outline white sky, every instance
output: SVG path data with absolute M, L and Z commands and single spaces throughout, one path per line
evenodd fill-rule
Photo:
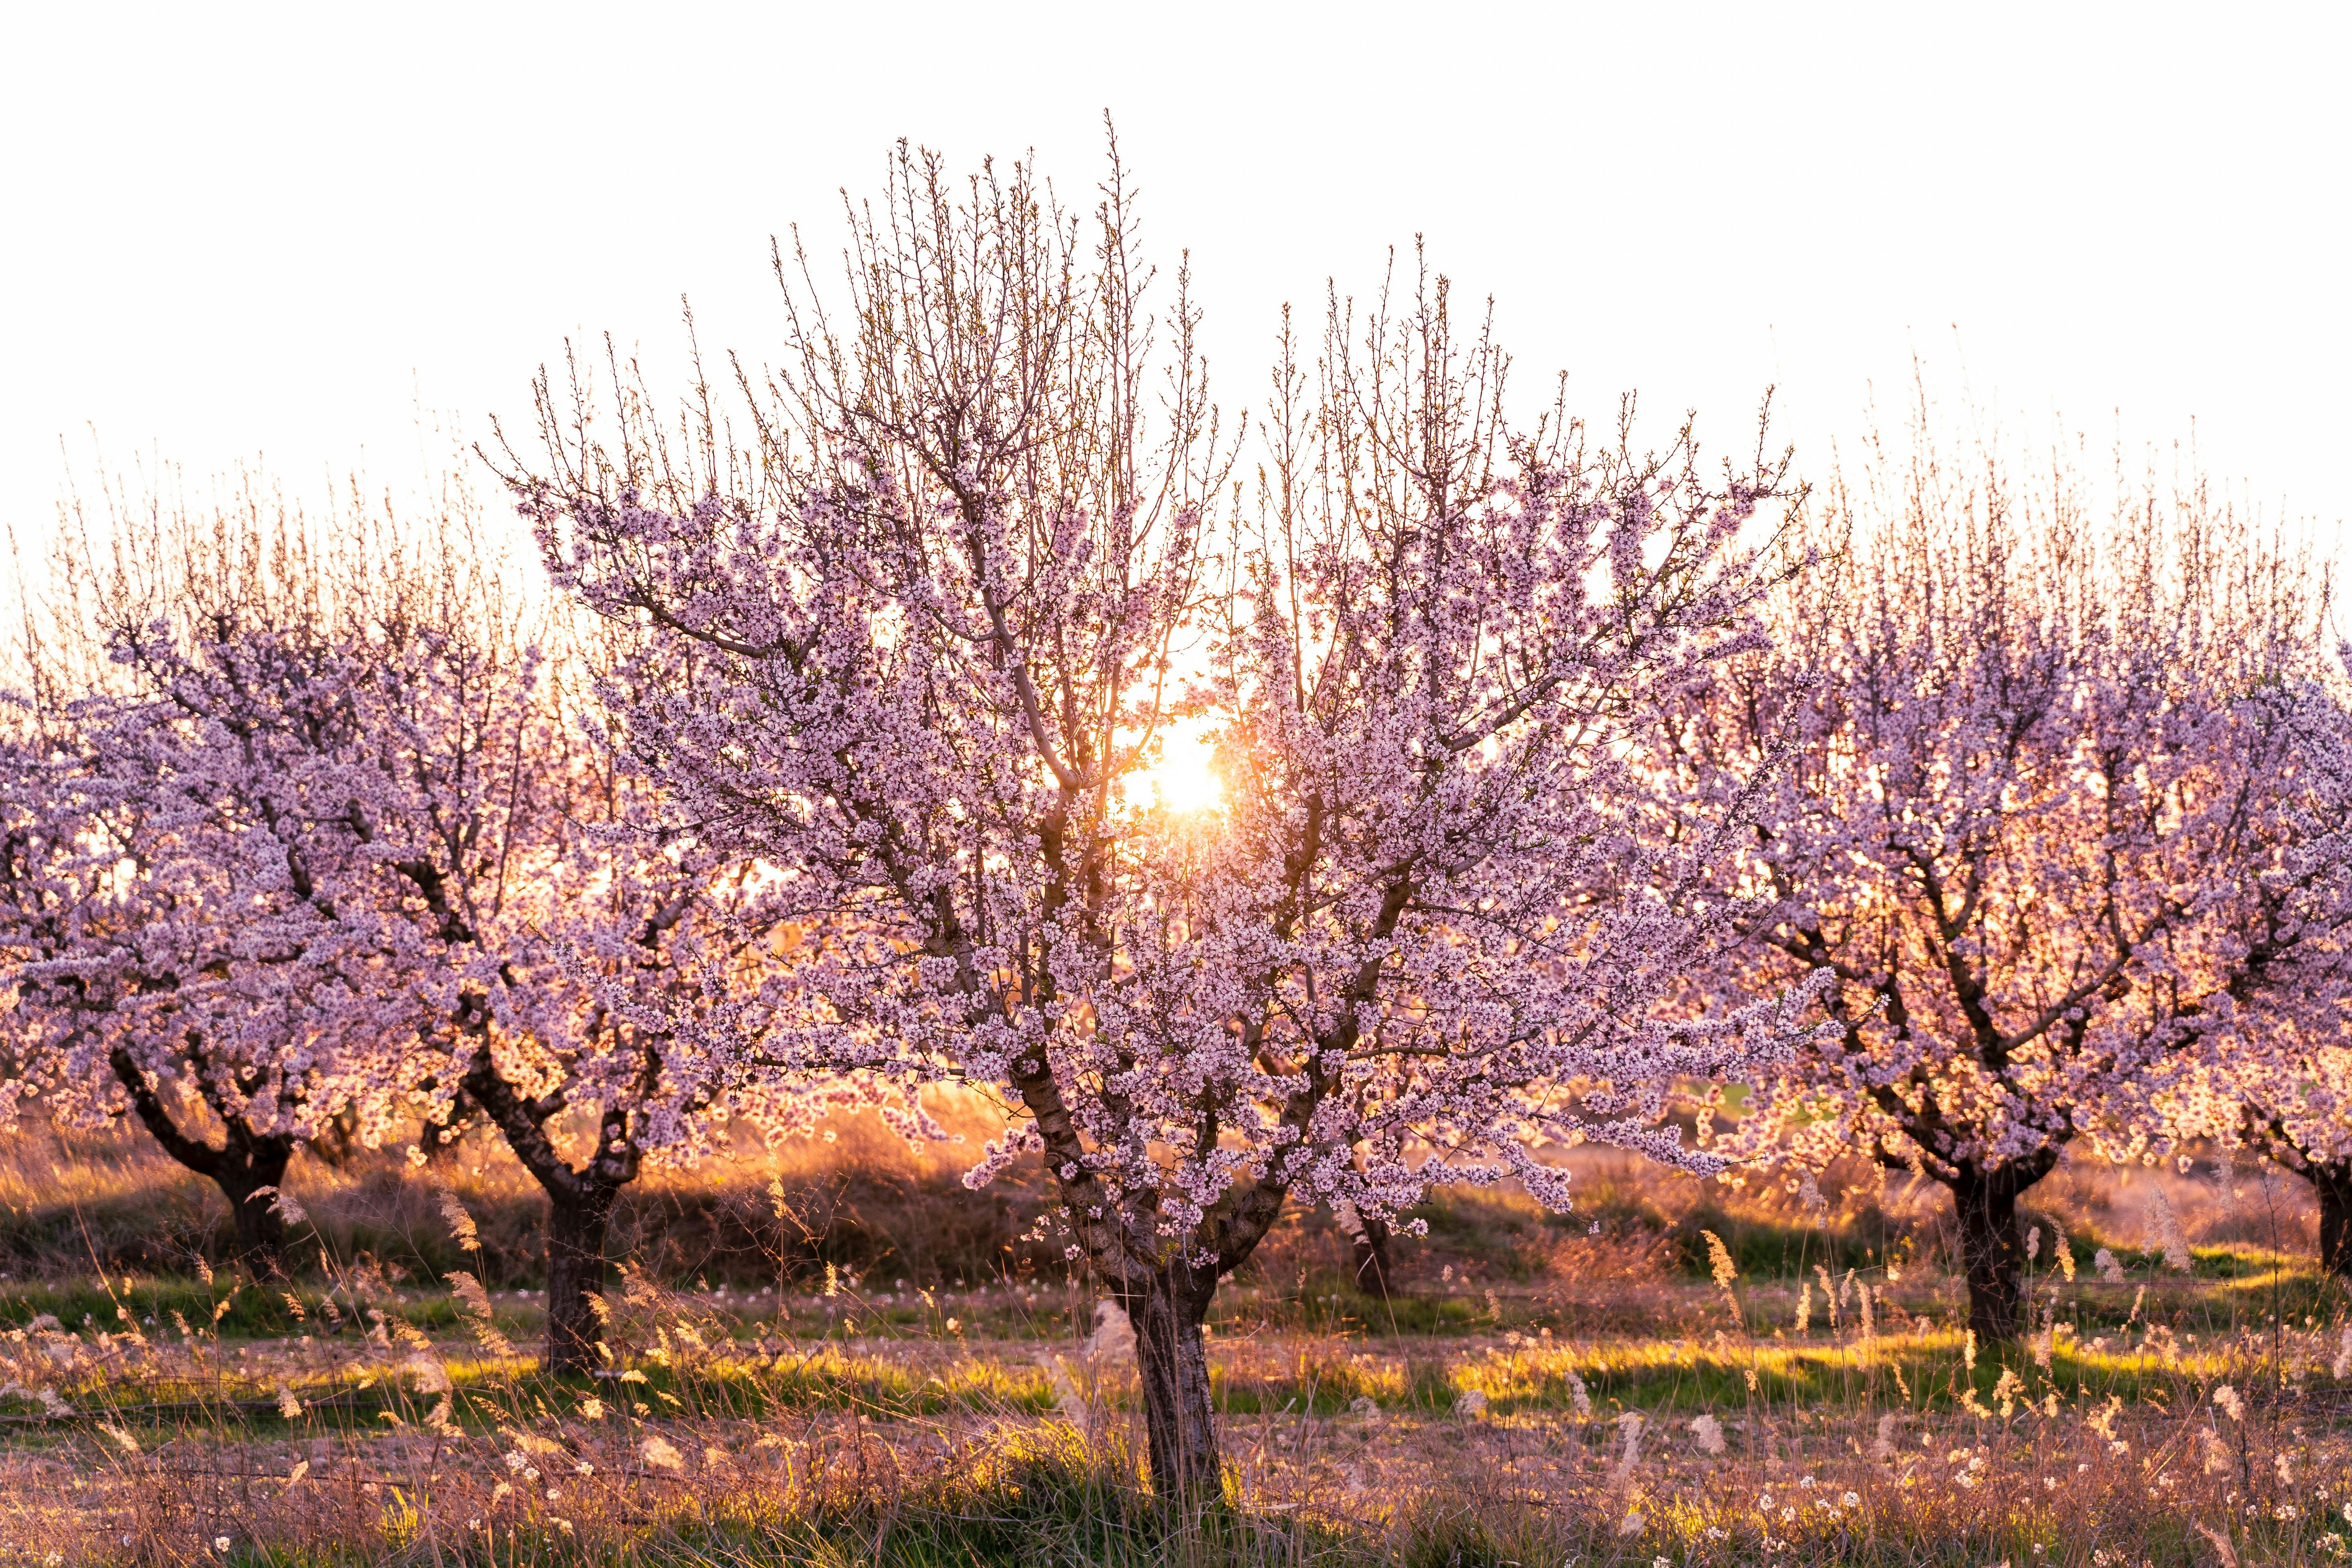
M 680 293 L 693 296 L 705 345 L 771 353 L 778 322 L 766 238 L 796 220 L 829 252 L 839 232 L 837 188 L 873 192 L 895 137 L 937 144 L 961 164 L 1034 147 L 1064 190 L 1080 194 L 1100 173 L 1100 110 L 1112 109 L 1161 264 L 1191 247 L 1222 395 L 1258 402 L 1278 304 L 1376 282 L 1386 248 L 1423 231 L 1462 290 L 1494 296 L 1527 393 L 1566 367 L 1580 410 L 1602 416 L 1633 386 L 1659 423 L 1693 404 L 1718 445 L 1741 440 L 1761 388 L 1780 384 L 1785 431 L 1813 471 L 1858 424 L 1869 383 L 1895 389 L 1916 349 L 2008 410 L 2133 437 L 2197 434 L 2210 467 L 2307 516 L 2331 548 L 2352 505 L 2352 331 L 2345 242 L 2352 188 L 2345 7 L 1943 7 L 1287 6 L 1284 5 L 314 6 L 278 10 L 15 5 L 8 13 L 0 167 L 0 523 L 42 531 L 71 458 L 163 456 L 203 475 L 256 455 L 300 491 L 362 460 L 381 479 L 414 473 L 418 402 L 484 435 L 491 413 L 519 422 L 531 374 L 572 336 L 606 331 L 675 366 Z

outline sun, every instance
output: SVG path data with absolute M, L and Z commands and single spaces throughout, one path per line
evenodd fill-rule
M 1157 805 L 1181 815 L 1216 809 L 1223 802 L 1223 784 L 1214 768 L 1214 747 L 1202 721 L 1171 722 L 1160 732 L 1160 760 L 1140 775 L 1151 786 Z

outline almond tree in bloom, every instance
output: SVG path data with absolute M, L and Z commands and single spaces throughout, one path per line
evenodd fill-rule
M 2260 879 L 2252 889 L 2244 945 L 2264 972 L 2266 984 L 2234 988 L 2212 1006 L 2213 1023 L 2201 1032 L 2199 1069 L 2175 1088 L 2170 1107 L 2182 1124 L 2272 1159 L 2310 1181 L 2319 1204 L 2319 1260 L 2332 1274 L 2352 1279 L 2352 710 L 2340 669 L 2262 691 L 2257 699 L 2281 710 L 2289 743 L 2259 781 Z
M 413 1008 L 370 923 L 343 900 L 352 847 L 334 818 L 367 784 L 364 641 L 371 606 L 349 595 L 348 557 L 300 554 L 291 537 L 258 521 L 267 500 L 247 495 L 244 510 L 212 518 L 120 509 L 110 534 L 95 539 L 71 517 L 47 605 L 27 620 L 25 687 L 14 695 L 5 790 L 5 935 L 12 1069 L 0 1091 L 12 1120 L 21 1098 L 41 1097 L 60 1123 L 91 1125 L 134 1114 L 173 1158 L 216 1183 L 230 1205 L 240 1254 L 262 1273 L 278 1269 L 289 1204 L 280 1193 L 292 1152 L 344 1111 L 356 1113 L 363 1136 L 382 1136 L 402 1107 L 402 1041 L 414 1037 Z
M 381 1143 L 421 1104 L 428 1130 L 447 1136 L 478 1107 L 549 1194 L 549 1365 L 577 1370 L 593 1358 L 605 1229 L 617 1193 L 646 1163 L 698 1159 L 740 1114 L 774 1133 L 805 1122 L 815 1105 L 726 1077 L 690 1048 L 671 1049 L 663 1021 L 718 1006 L 774 959 L 760 935 L 729 914 L 751 876 L 685 836 L 629 829 L 649 789 L 592 731 L 583 687 L 614 657 L 612 626 L 572 627 L 525 603 L 460 492 L 422 526 L 364 512 L 320 526 L 251 497 L 242 512 L 144 521 L 122 516 L 59 561 L 59 609 L 30 647 L 35 682 L 9 759 L 7 900 L 17 1069 L 4 1091 L 44 1094 L 68 1121 L 137 1114 L 173 1155 L 221 1184 L 256 1266 L 274 1268 L 284 1239 L 278 1189 L 295 1149 L 348 1110 L 366 1144 Z
M 523 642 L 515 616 L 486 613 L 437 616 L 429 648 L 384 687 L 376 723 L 401 760 L 399 781 L 372 799 L 364 830 L 372 856 L 390 873 L 373 889 L 416 991 L 433 1121 L 462 1122 L 464 1103 L 476 1105 L 548 1195 L 546 1369 L 580 1372 L 598 1364 L 607 1228 L 619 1194 L 648 1163 L 689 1164 L 715 1152 L 740 1117 L 772 1138 L 805 1126 L 855 1087 L 825 1096 L 786 1093 L 701 1048 L 711 1028 L 677 1032 L 671 1022 L 729 1016 L 779 961 L 780 942 L 748 905 L 756 868 L 714 853 L 700 837 L 644 822 L 652 790 L 598 737 L 585 684 L 614 655 L 594 626 L 559 656 Z
M 2298 703 L 2283 699 L 2316 668 L 2318 604 L 2308 574 L 2200 485 L 2116 484 L 2110 502 L 2072 461 L 2016 465 L 1990 439 L 1955 452 L 1931 437 L 1924 395 L 1907 453 L 1874 447 L 1856 488 L 1836 487 L 1817 522 L 1831 563 L 1775 602 L 1773 647 L 1725 669 L 1679 729 L 1687 801 L 1703 808 L 1744 787 L 1771 745 L 1793 738 L 1799 760 L 1764 781 L 1738 890 L 1770 901 L 1730 987 L 1738 995 L 1828 968 L 1835 1031 L 1761 1084 L 1721 1152 L 1822 1162 L 1846 1152 L 1933 1178 L 1954 1196 L 1976 1334 L 1995 1341 L 2021 1331 L 2019 1199 L 2079 1144 L 2120 1158 L 2147 1154 L 2207 1118 L 2183 1100 L 2216 1028 L 2273 990 L 2289 950 L 2311 933 L 2277 921 L 2283 848 L 2266 784 L 2296 747 Z
M 966 1176 L 976 1186 L 1034 1152 L 1057 1182 L 1068 1250 L 1134 1320 L 1154 1480 L 1170 1496 L 1213 1493 L 1220 1474 L 1201 1325 L 1219 1279 L 1246 1260 L 1293 1196 L 1388 1218 L 1437 1181 L 1522 1180 L 1548 1204 L 1568 1204 L 1567 1176 L 1536 1151 L 1592 1138 L 1711 1169 L 1655 1124 L 1672 1085 L 1787 1048 L 1805 998 L 1676 1024 L 1654 1005 L 1721 929 L 1728 907 L 1691 895 L 1707 835 L 1664 853 L 1637 844 L 1623 795 L 1652 700 L 1733 648 L 1766 577 L 1735 536 L 1780 481 L 1769 468 L 1706 484 L 1686 443 L 1655 461 L 1588 451 L 1573 426 L 1516 434 L 1501 421 L 1502 356 L 1454 337 L 1441 283 L 1396 317 L 1334 321 L 1316 370 L 1283 363 L 1256 506 L 1239 514 L 1181 278 L 1166 319 L 1149 315 L 1132 203 L 1115 164 L 1089 222 L 1059 208 L 1023 165 L 954 187 L 932 157 L 901 152 L 880 208 L 852 211 L 847 315 L 831 320 L 793 283 L 792 359 L 764 386 L 745 376 L 752 450 L 731 450 L 703 394 L 671 447 L 635 394 L 606 436 L 585 392 L 561 409 L 541 386 L 551 472 L 518 484 L 558 581 L 649 638 L 612 701 L 630 754 L 668 790 L 675 821 L 773 870 L 762 907 L 805 932 L 795 960 L 708 1047 L 793 1080 L 863 1078 L 912 1106 L 928 1085 L 958 1084 L 999 1096 L 1013 1126 Z M 1187 815 L 1159 804 L 1144 776 L 1177 721 L 1213 735 L 1226 806 Z

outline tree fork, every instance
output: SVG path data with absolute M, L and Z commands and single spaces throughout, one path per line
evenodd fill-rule
M 277 1205 L 268 1196 L 255 1197 L 265 1189 L 280 1189 L 296 1142 L 291 1135 L 255 1135 L 239 1118 L 224 1116 L 225 1145 L 217 1149 L 182 1131 L 141 1068 L 119 1048 L 110 1054 L 109 1065 L 131 1099 L 133 1110 L 162 1148 L 184 1167 L 214 1182 L 227 1201 L 236 1240 L 236 1258 L 260 1278 L 283 1278 L 287 1230 Z

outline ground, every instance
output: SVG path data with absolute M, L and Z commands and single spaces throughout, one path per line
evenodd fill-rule
M 2342 1561 L 2352 1484 L 2352 1336 L 2339 1289 L 2313 1272 L 2295 1190 L 2253 1173 L 2076 1172 L 2033 1216 L 2035 1335 L 2011 1347 L 1972 1344 L 1931 1203 L 1872 1179 L 1829 1183 L 1822 1208 L 1779 1180 L 1708 1187 L 1616 1166 L 1593 1171 L 1588 1210 L 1555 1220 L 1507 1194 L 1440 1194 L 1429 1238 L 1400 1247 L 1395 1296 L 1378 1301 L 1351 1288 L 1342 1237 L 1310 1215 L 1221 1295 L 1211 1336 L 1228 1493 L 1209 1510 L 1163 1508 L 1141 1485 L 1131 1353 L 1083 1281 L 1051 1275 L 980 1221 L 929 1215 L 934 1232 L 962 1224 L 1015 1261 L 982 1285 L 979 1253 L 945 1256 L 963 1276 L 895 1272 L 912 1249 L 826 1233 L 745 1259 L 714 1242 L 695 1272 L 620 1264 L 607 1293 L 612 1365 L 576 1380 L 540 1377 L 525 1220 L 498 1214 L 491 1173 L 444 1184 L 481 1211 L 482 1249 L 456 1246 L 429 1176 L 311 1172 L 303 1266 L 270 1283 L 196 1258 L 180 1270 L 124 1264 L 119 1194 L 78 1190 L 86 1266 L 24 1239 L 64 1234 L 27 1181 L 11 1203 L 19 1254 L 0 1290 L 0 1556 L 38 1562 L 1461 1563 L 2116 1564 Z M 370 1191 L 440 1226 L 396 1260 L 348 1242 Z M 735 1183 L 775 1209 L 809 1208 L 808 1188 L 755 1170 Z M 697 1175 L 645 1201 L 671 1204 L 673 1242 Z M 157 1210 L 201 1211 L 200 1194 L 156 1189 Z M 126 1150 L 123 1181 L 166 1179 Z M 2192 1267 L 2164 1261 L 2167 1227 Z

